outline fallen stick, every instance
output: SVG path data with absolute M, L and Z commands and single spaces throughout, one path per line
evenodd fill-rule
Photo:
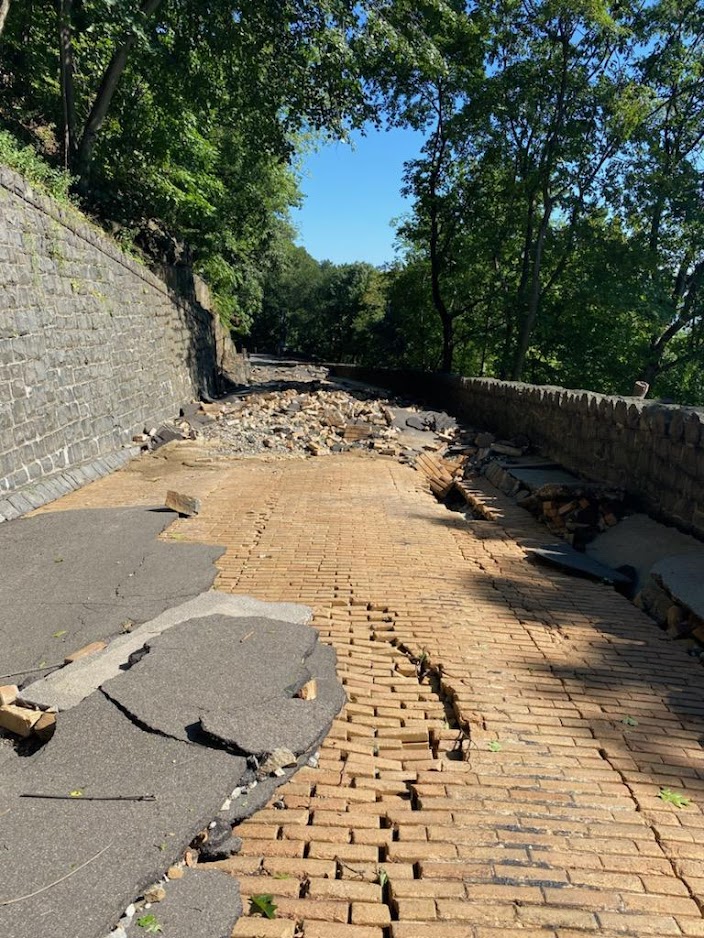
M 114 801 L 149 802 L 156 801 L 156 796 L 151 794 L 141 795 L 93 796 L 33 793 L 22 793 L 19 797 L 25 798 L 44 799 L 82 801 Z
M 96 860 L 111 847 L 114 841 L 112 841 L 93 856 L 77 867 L 58 879 L 30 893 L 17 897 L 0 901 L 0 907 L 5 906 L 33 898 L 42 893 L 59 884 L 77 873 Z
M 8 674 L 0 675 L 0 681 L 8 678 L 20 676 L 28 674 L 60 668 L 64 666 L 65 662 L 62 661 L 58 663 L 41 667 L 15 672 Z

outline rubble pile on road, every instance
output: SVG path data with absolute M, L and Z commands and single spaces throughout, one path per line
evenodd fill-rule
M 155 449 L 173 440 L 198 439 L 210 444 L 221 455 L 247 456 L 276 455 L 318 456 L 355 450 L 365 450 L 411 462 L 420 451 L 445 450 L 458 433 L 454 420 L 445 414 L 413 410 L 399 418 L 391 400 L 363 390 L 348 391 L 335 386 L 316 381 L 290 388 L 240 393 L 214 403 L 198 402 L 184 406 L 180 419 L 134 438 L 146 449 Z
M 391 427 L 393 416 L 387 402 L 334 389 L 314 388 L 302 391 L 294 388 L 253 394 L 214 405 L 213 422 L 202 429 L 203 438 L 217 443 L 218 449 L 229 454 L 294 453 L 317 456 L 332 452 L 337 453 L 353 448 L 372 449 L 386 455 L 400 455 L 403 448 L 396 441 L 397 431 Z
M 518 494 L 517 503 L 543 521 L 550 530 L 577 548 L 581 548 L 602 532 L 618 523 L 624 512 L 624 492 L 620 490 L 595 484 L 585 483 L 579 486 L 544 485 L 534 493 L 523 490 Z

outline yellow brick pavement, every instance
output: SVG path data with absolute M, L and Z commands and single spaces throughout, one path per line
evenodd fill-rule
M 544 535 L 528 515 L 482 485 L 469 492 L 490 520 L 467 522 L 434 501 L 414 471 L 382 457 L 358 458 L 349 455 L 300 461 L 235 461 L 215 474 L 190 475 L 191 491 L 204 497 L 201 516 L 176 522 L 166 535 L 224 545 L 217 588 L 270 600 L 300 601 L 312 605 L 321 639 L 334 645 L 349 701 L 322 748 L 318 767 L 305 769 L 279 791 L 271 805 L 241 826 L 242 855 L 220 864 L 239 877 L 244 895 L 271 893 L 279 909 L 275 920 L 244 916 L 234 931 L 238 938 L 576 938 L 580 936 L 704 936 L 704 670 L 613 589 L 533 566 L 519 546 Z M 58 508 L 155 501 L 173 481 L 123 471 L 62 500 Z M 680 810 L 657 797 L 662 786 L 685 794 L 692 802 Z

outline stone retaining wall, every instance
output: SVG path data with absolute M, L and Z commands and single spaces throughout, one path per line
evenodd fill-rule
M 633 500 L 654 516 L 704 539 L 704 410 L 562 388 L 476 378 L 424 374 L 419 372 L 363 369 L 354 366 L 333 365 L 333 374 L 365 381 L 428 400 L 434 406 L 446 409 L 478 428 L 492 430 L 506 436 L 524 433 L 545 456 L 556 460 L 571 471 L 593 480 L 604 481 L 624 488 Z
M 198 301 L 195 287 L 184 298 L 76 213 L 37 193 L 18 174 L 0 166 L 0 522 L 79 484 L 118 465 L 133 435 L 178 414 L 179 406 L 203 393 L 215 392 L 223 347 L 230 339 L 219 330 L 211 312 Z M 69 473 L 82 467 L 76 478 Z

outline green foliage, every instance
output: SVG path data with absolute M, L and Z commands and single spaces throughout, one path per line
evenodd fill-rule
M 275 919 L 277 906 L 273 903 L 273 896 L 270 894 L 260 894 L 250 896 L 250 915 L 260 915 L 269 919 Z
M 680 809 L 689 806 L 691 800 L 680 793 L 673 791 L 668 788 L 664 787 L 659 790 L 658 797 L 665 802 L 671 804 Z
M 36 150 L 31 145 L 21 146 L 13 135 L 7 131 L 0 129 L 0 163 L 20 173 L 31 184 L 64 205 L 72 204 L 70 193 L 72 178 L 67 172 L 53 167 L 38 155 Z
M 502 750 L 501 743 L 497 740 L 491 740 L 488 744 L 489 750 L 493 752 L 498 752 Z
M 154 934 L 162 932 L 162 927 L 159 923 L 155 915 L 151 913 L 147 913 L 137 919 L 137 925 L 147 933 Z
M 358 263 L 335 265 L 328 261 L 316 262 L 303 248 L 294 246 L 287 238 L 288 232 L 282 231 L 276 258 L 265 278 L 262 311 L 255 322 L 252 334 L 252 346 L 280 352 L 286 348 L 331 361 L 347 361 L 370 362 L 373 358 L 374 329 L 383 318 L 385 305 L 385 276 L 370 264 Z
M 381 357 L 420 367 L 454 366 L 456 370 L 628 394 L 636 378 L 646 378 L 658 393 L 684 403 L 704 402 L 704 204 L 700 198 L 704 179 L 704 10 L 698 5 L 679 6 L 665 0 L 645 5 L 598 0 L 588 3 L 546 0 L 526 6 L 510 0 L 480 0 L 471 9 L 439 3 L 421 3 L 412 23 L 432 35 L 435 58 L 408 57 L 408 50 L 388 60 L 376 83 L 396 122 L 426 131 L 426 144 L 419 158 L 405 165 L 405 190 L 414 206 L 399 228 L 403 260 L 392 270 Z M 405 4 L 398 4 L 398 17 L 410 16 Z
M 9 136 L 0 138 L 0 158 L 65 198 L 72 177 L 53 165 L 69 165 L 85 208 L 120 232 L 128 248 L 135 244 L 160 262 L 186 262 L 208 280 L 223 322 L 246 334 L 261 305 L 264 276 L 275 260 L 280 228 L 299 195 L 291 167 L 295 142 L 303 135 L 342 136 L 372 113 L 363 85 L 356 45 L 371 22 L 365 9 L 376 6 L 376 0 L 354 7 L 331 0 L 318 3 L 296 0 L 231 3 L 217 0 L 206 7 L 184 0 L 126 0 L 67 2 L 36 0 L 29 4 L 12 3 L 3 35 L 3 80 L 0 84 L 0 120 L 34 148 L 18 148 Z M 59 26 L 65 36 L 64 56 L 59 56 Z M 43 151 L 52 166 L 34 158 L 34 150 Z

